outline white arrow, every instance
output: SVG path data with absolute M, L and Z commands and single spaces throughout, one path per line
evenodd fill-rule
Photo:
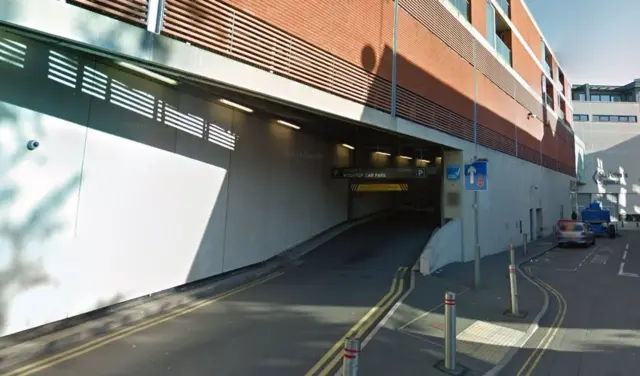
M 471 185 L 476 184 L 474 183 L 475 179 L 475 176 L 476 170 L 474 166 L 470 166 L 467 171 L 467 172 L 470 176 L 470 177 L 469 181 Z

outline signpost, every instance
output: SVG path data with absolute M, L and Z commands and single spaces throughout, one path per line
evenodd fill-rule
M 464 168 L 465 184 L 465 189 L 468 191 L 474 191 L 474 217 L 475 237 L 474 260 L 474 280 L 476 289 L 480 287 L 480 256 L 479 233 L 479 211 L 478 204 L 479 200 L 478 195 L 478 191 L 486 191 L 488 188 L 488 161 L 475 158 L 471 164 L 465 164 Z

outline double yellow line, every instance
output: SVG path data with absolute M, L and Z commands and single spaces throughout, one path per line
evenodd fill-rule
M 252 282 L 240 286 L 210 298 L 193 302 L 184 307 L 177 310 L 142 322 L 133 326 L 124 328 L 115 332 L 68 350 L 35 362 L 31 363 L 0 376 L 25 376 L 40 372 L 61 363 L 102 347 L 110 343 L 129 336 L 133 334 L 160 324 L 194 311 L 220 300 L 231 296 L 266 282 L 280 276 L 284 272 L 277 272 Z
M 536 282 L 543 288 L 550 292 L 556 299 L 558 303 L 558 310 L 553 322 L 537 348 L 532 353 L 520 369 L 517 376 L 530 376 L 540 360 L 555 337 L 566 316 L 567 306 L 566 300 L 564 298 L 561 293 L 548 284 L 538 279 Z
M 399 267 L 393 280 L 390 288 L 386 295 L 372 308 L 368 311 L 366 315 L 357 323 L 337 342 L 331 348 L 304 376 L 327 376 L 339 363 L 343 356 L 341 349 L 346 339 L 351 338 L 361 339 L 362 337 L 383 314 L 388 311 L 391 307 L 400 297 L 405 287 L 404 277 L 408 270 L 408 267 Z

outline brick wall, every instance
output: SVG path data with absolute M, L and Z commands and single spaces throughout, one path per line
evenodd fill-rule
M 355 65 L 378 73 L 382 78 L 391 79 L 391 56 L 386 56 L 385 60 L 380 59 L 386 47 L 393 45 L 393 0 L 350 0 L 346 2 L 338 2 L 331 0 L 302 1 L 298 0 L 228 0 L 227 3 L 244 11 L 326 51 L 336 55 Z M 369 56 L 363 61 L 362 53 L 365 46 L 371 46 L 376 56 L 376 66 L 372 68 Z
M 242 61 L 287 77 L 389 112 L 394 3 L 390 0 L 355 0 L 339 3 L 328 0 L 305 2 L 289 0 L 167 0 L 164 34 Z M 559 151 L 569 148 L 556 137 L 557 132 L 545 132 L 540 120 L 545 117 L 543 106 L 504 68 L 438 0 L 400 0 L 398 40 L 398 115 L 468 140 L 472 138 L 473 98 L 473 52 L 475 48 L 477 66 L 479 138 L 481 144 L 509 154 L 515 154 L 515 136 L 517 132 L 521 158 L 556 169 L 558 164 L 548 158 L 561 158 L 564 164 L 574 163 L 574 156 L 565 159 Z M 512 38 L 514 67 L 537 94 L 541 92 L 541 73 L 516 37 Z M 519 1 L 512 0 L 512 19 L 535 53 L 540 56 L 540 38 Z M 472 0 L 472 22 L 481 34 L 485 33 L 485 0 Z M 540 158 L 541 147 L 546 158 Z M 539 118 L 528 117 L 529 112 Z
M 513 38 L 512 43 L 512 51 L 513 67 L 528 84 L 533 90 L 536 93 L 540 96 L 542 95 L 542 89 L 541 82 L 542 72 L 531 56 L 526 50 L 518 38 Z
M 538 60 L 539 61 L 541 60 L 542 52 L 542 38 L 533 23 L 522 4 L 522 0 L 511 0 L 511 20 L 518 30 Z

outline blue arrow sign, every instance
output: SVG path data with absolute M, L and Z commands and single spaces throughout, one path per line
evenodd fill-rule
M 465 189 L 471 191 L 486 191 L 488 187 L 488 180 L 487 176 L 488 168 L 488 161 L 477 161 L 470 164 L 466 164 L 464 167 L 465 185 Z

